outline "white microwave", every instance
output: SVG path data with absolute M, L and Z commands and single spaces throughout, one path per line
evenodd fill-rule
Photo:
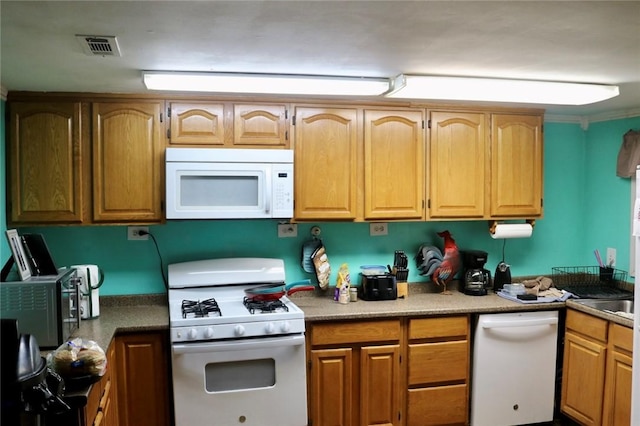
M 232 219 L 293 218 L 293 150 L 287 150 L 201 148 L 166 148 L 166 219 Z

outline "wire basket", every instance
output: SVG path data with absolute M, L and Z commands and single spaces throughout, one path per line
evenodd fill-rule
M 560 289 L 567 287 L 581 286 L 606 287 L 616 287 L 626 282 L 627 272 L 609 267 L 589 266 L 583 267 L 552 267 L 552 279 L 555 286 Z

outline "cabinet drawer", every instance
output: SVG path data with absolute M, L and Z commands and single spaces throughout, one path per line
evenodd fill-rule
M 467 423 L 467 384 L 461 384 L 459 385 L 443 386 L 419 389 L 411 389 L 408 393 L 408 407 L 407 426 L 419 426 L 453 424 L 460 424 L 462 425 Z
M 623 326 L 615 323 L 611 323 L 609 330 L 609 339 L 610 341 L 616 349 L 622 349 L 627 351 L 631 353 L 633 350 L 633 329 L 628 327 Z
M 586 336 L 606 343 L 607 340 L 608 321 L 589 315 L 575 310 L 568 309 L 566 319 L 566 328 Z
M 465 381 L 468 373 L 469 351 L 468 341 L 453 341 L 451 342 L 441 342 L 409 345 L 409 360 L 408 385 L 413 385 L 431 383 L 439 383 L 457 381 Z
M 468 316 L 456 316 L 454 317 L 422 318 L 410 320 L 409 327 L 409 340 L 419 339 L 444 338 L 462 337 L 466 339 L 468 332 Z
M 311 327 L 311 345 L 349 344 L 369 342 L 392 341 L 400 340 L 401 332 L 400 320 L 386 320 L 380 321 L 327 323 L 315 324 Z

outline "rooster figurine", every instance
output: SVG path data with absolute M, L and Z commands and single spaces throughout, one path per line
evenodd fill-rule
M 452 293 L 446 289 L 446 285 L 453 280 L 454 277 L 461 267 L 461 263 L 458 248 L 449 231 L 445 230 L 437 234 L 444 239 L 444 255 L 436 246 L 428 246 L 422 245 L 416 257 L 417 262 L 417 266 L 420 271 L 420 275 L 431 276 L 431 280 L 437 284 L 443 286 L 442 294 L 449 295 Z

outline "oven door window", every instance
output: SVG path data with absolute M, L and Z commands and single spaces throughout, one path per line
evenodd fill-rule
M 276 364 L 274 359 L 273 358 L 263 359 L 217 363 L 210 363 L 205 366 L 205 387 L 208 392 L 221 392 L 274 387 L 276 380 Z

